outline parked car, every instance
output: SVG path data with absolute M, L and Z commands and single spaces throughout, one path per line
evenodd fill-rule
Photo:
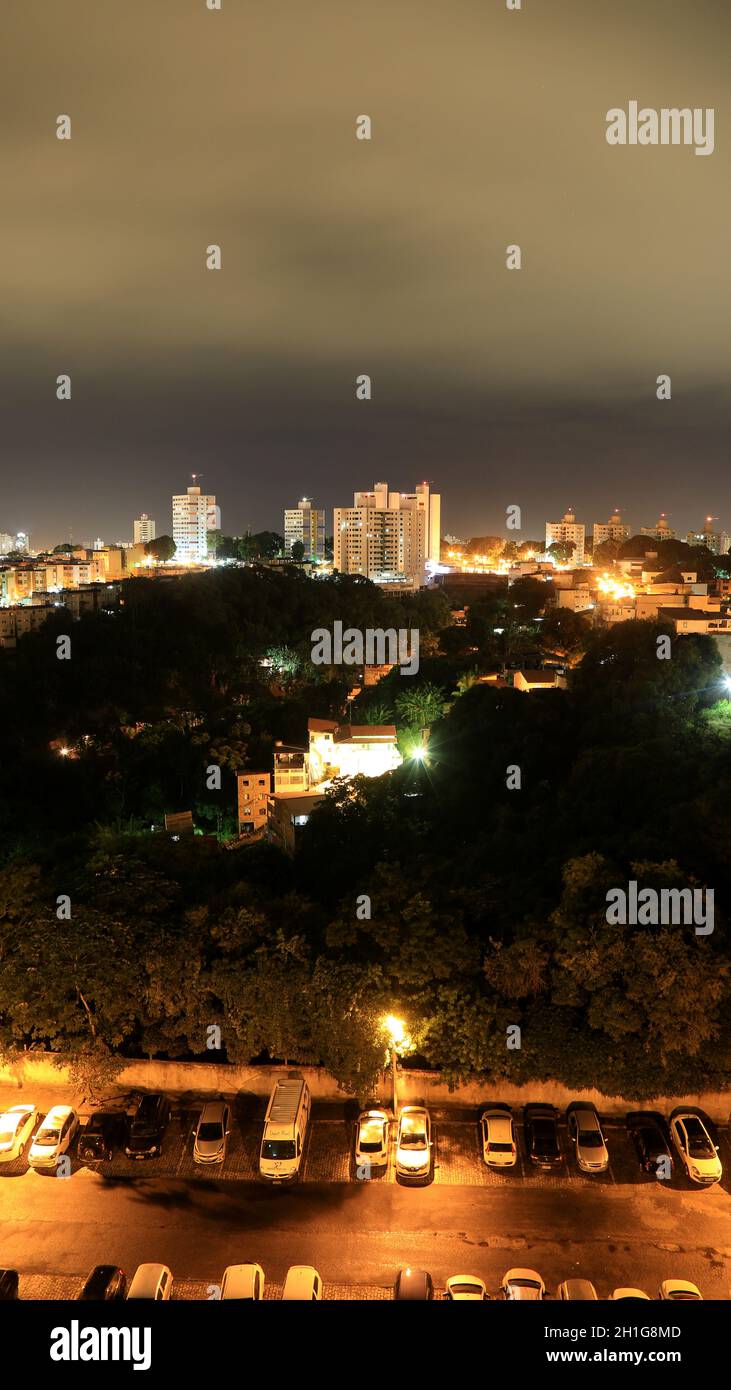
M 639 1115 L 635 1117 L 628 1117 L 627 1124 L 628 1131 L 636 1152 L 642 1170 L 659 1178 L 671 1179 L 674 1172 L 674 1159 L 666 1137 L 658 1121 L 650 1116 Z
M 97 1265 L 91 1270 L 78 1296 L 79 1301 L 117 1301 L 125 1299 L 127 1291 L 127 1280 L 124 1271 L 119 1267 L 112 1265 Z
M 56 1167 L 60 1158 L 67 1153 L 79 1128 L 79 1119 L 75 1110 L 71 1107 L 59 1105 L 54 1107 L 47 1113 L 33 1139 L 28 1154 L 28 1161 L 31 1167 L 39 1169 Z
M 34 1104 L 23 1103 L 12 1107 L 0 1115 L 0 1163 L 13 1161 L 19 1158 L 35 1126 L 38 1113 Z
M 17 1270 L 11 1269 L 0 1269 L 0 1301 L 11 1301 L 19 1298 L 19 1275 Z
M 557 1296 L 560 1300 L 569 1301 L 591 1301 L 598 1300 L 598 1295 L 595 1287 L 591 1281 L 583 1278 L 572 1278 L 559 1284 L 557 1291 Z
M 487 1301 L 489 1297 L 484 1281 L 477 1276 L 467 1275 L 456 1275 L 448 1278 L 445 1287 L 447 1298 L 452 1301 Z
M 203 1107 L 196 1127 L 193 1151 L 194 1161 L 201 1164 L 221 1163 L 225 1159 L 227 1137 L 230 1132 L 230 1107 L 222 1102 L 209 1102 Z
M 394 1286 L 394 1299 L 398 1301 L 421 1301 L 433 1299 L 433 1282 L 431 1276 L 428 1272 L 407 1267 L 399 1271 Z
M 482 1148 L 484 1161 L 489 1167 L 502 1168 L 514 1166 L 517 1160 L 517 1137 L 511 1111 L 507 1108 L 491 1107 L 483 1112 L 481 1119 L 481 1128 Z
M 170 1119 L 170 1105 L 167 1097 L 159 1093 L 152 1093 L 142 1097 L 130 1126 L 124 1153 L 130 1158 L 141 1160 L 159 1156 L 162 1151 L 162 1143 L 165 1131 Z
M 78 1158 L 86 1164 L 104 1161 L 111 1162 L 115 1149 L 123 1145 L 126 1137 L 126 1116 L 118 1112 L 96 1112 L 90 1118 L 87 1124 L 81 1129 L 77 1146 Z
M 619 1287 L 610 1294 L 610 1300 L 619 1301 L 649 1301 L 649 1296 L 643 1291 L 637 1288 L 631 1287 Z
M 322 1280 L 317 1270 L 309 1266 L 293 1266 L 288 1271 L 286 1277 L 282 1295 L 283 1301 L 317 1301 L 322 1299 Z
M 357 1167 L 384 1168 L 388 1161 L 390 1126 L 389 1116 L 385 1110 L 376 1108 L 362 1111 L 356 1123 L 354 1158 Z
M 697 1286 L 692 1282 L 676 1279 L 669 1279 L 662 1282 L 659 1292 L 659 1299 L 670 1301 L 703 1301 L 703 1296 Z
M 670 1131 L 672 1139 L 689 1179 L 698 1185 L 707 1186 L 718 1182 L 722 1176 L 722 1166 L 718 1150 L 700 1117 L 692 1112 L 681 1112 L 670 1119 Z
M 402 1108 L 399 1118 L 396 1157 L 396 1173 L 404 1181 L 413 1181 L 422 1180 L 429 1177 L 431 1169 L 432 1147 L 430 1114 L 426 1108 L 418 1106 L 407 1106 Z
M 172 1298 L 173 1282 L 173 1275 L 169 1268 L 163 1264 L 153 1263 L 144 1263 L 139 1265 L 131 1281 L 127 1294 L 127 1300 L 140 1301 L 168 1301 Z
M 511 1301 L 534 1301 L 543 1299 L 545 1291 L 544 1282 L 539 1274 L 531 1269 L 516 1267 L 507 1271 L 502 1280 L 502 1291 L 505 1299 Z
M 609 1164 L 609 1157 L 599 1118 L 592 1106 L 580 1105 L 567 1112 L 567 1131 L 569 1140 L 573 1145 L 577 1164 L 582 1172 L 605 1172 Z
M 311 1116 L 311 1093 L 307 1082 L 300 1076 L 287 1076 L 279 1079 L 272 1089 L 265 1116 L 259 1161 L 259 1173 L 264 1180 L 279 1184 L 296 1181 L 300 1176 Z
M 229 1266 L 225 1269 L 221 1286 L 221 1301 L 258 1301 L 264 1298 L 265 1277 L 262 1267 L 258 1264 L 241 1264 Z
M 524 1125 L 526 1149 L 531 1163 L 543 1170 L 548 1171 L 561 1167 L 562 1159 L 558 1133 L 558 1112 L 554 1106 L 545 1104 L 529 1104 L 524 1107 Z

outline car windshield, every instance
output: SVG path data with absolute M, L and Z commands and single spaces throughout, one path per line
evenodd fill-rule
M 552 1121 L 539 1121 L 535 1123 L 534 1134 L 536 1147 L 542 1150 L 555 1150 L 557 1143 L 557 1137 L 555 1128 Z
M 583 1147 L 590 1148 L 597 1148 L 602 1146 L 602 1138 L 600 1134 L 594 1130 L 588 1131 L 581 1131 L 579 1135 L 579 1141 Z
M 409 1131 L 402 1133 L 401 1142 L 401 1147 L 406 1148 L 423 1148 L 426 1144 L 426 1137 L 424 1133 Z
M 451 1285 L 452 1296 L 456 1295 L 481 1297 L 481 1290 L 477 1285 L 470 1283 L 461 1283 L 463 1284 Z
M 382 1146 L 382 1138 L 378 1138 L 374 1140 L 368 1139 L 360 1139 L 359 1148 L 361 1152 L 375 1152 L 380 1150 Z
M 223 1132 L 221 1124 L 217 1122 L 201 1124 L 198 1131 L 198 1137 L 200 1141 L 206 1142 L 220 1140 Z
M 715 1151 L 713 1146 L 708 1136 L 702 1131 L 689 1131 L 688 1134 L 690 1156 L 696 1158 L 705 1158 L 712 1157 Z
M 496 1152 L 512 1152 L 512 1144 L 505 1142 L 488 1142 L 488 1150 Z
M 12 1142 L 15 1136 L 15 1126 L 11 1129 L 0 1131 L 0 1144 L 7 1144 Z
M 262 1157 L 267 1160 L 286 1160 L 293 1159 L 296 1153 L 294 1141 L 288 1140 L 265 1140 L 262 1146 Z
M 53 1146 L 57 1144 L 60 1138 L 60 1131 L 56 1128 L 52 1128 L 40 1132 L 36 1139 L 36 1144 L 40 1146 Z

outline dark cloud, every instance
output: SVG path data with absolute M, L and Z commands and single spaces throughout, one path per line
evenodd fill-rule
M 64 535 L 129 535 L 132 517 L 144 509 L 169 526 L 169 496 L 195 467 L 222 502 L 225 529 L 279 524 L 281 508 L 305 490 L 330 507 L 380 476 L 405 489 L 423 475 L 442 487 L 444 527 L 458 532 L 495 530 L 508 502 L 521 502 L 531 530 L 570 501 L 589 522 L 619 502 L 638 526 L 665 508 L 680 531 L 712 511 L 729 525 L 729 228 L 728 60 L 731 12 L 723 0 L 527 1 L 517 14 L 496 0 L 245 3 L 229 0 L 214 14 L 199 0 L 65 0 L 3 0 L 5 237 L 1 291 L 6 470 L 0 528 L 28 527 L 40 543 Z M 687 148 L 610 148 L 604 140 L 605 112 L 634 98 L 649 106 L 714 106 L 717 150 L 706 159 Z M 364 370 L 374 377 L 374 400 L 363 406 L 353 399 L 354 376 Z M 61 370 L 73 373 L 73 401 L 57 405 L 52 384 Z M 224 248 L 221 274 L 203 270 L 204 247 L 214 241 Z M 673 401 L 657 403 L 653 385 L 659 372 L 672 373 Z M 503 253 L 512 241 L 523 247 L 524 270 L 508 274 Z M 354 140 L 354 120 L 362 112 L 374 120 L 371 144 Z M 55 140 L 55 116 L 72 117 L 73 141 Z

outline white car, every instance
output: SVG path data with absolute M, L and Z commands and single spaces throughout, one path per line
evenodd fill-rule
M 227 1137 L 230 1132 L 230 1107 L 222 1102 L 209 1102 L 201 1111 L 195 1133 L 193 1156 L 195 1162 L 201 1164 L 221 1163 L 225 1159 Z
M 396 1157 L 396 1174 L 406 1181 L 428 1178 L 431 1170 L 431 1152 L 432 1146 L 430 1117 L 427 1108 L 416 1106 L 402 1107 L 399 1118 Z
M 560 1283 L 557 1290 L 557 1296 L 560 1300 L 569 1301 L 593 1301 L 598 1299 L 597 1291 L 592 1281 L 582 1278 L 573 1278 Z
M 28 1162 L 32 1168 L 55 1168 L 60 1158 L 68 1151 L 79 1128 L 79 1118 L 74 1108 L 59 1105 L 54 1107 L 47 1113 L 33 1139 L 28 1154 Z
M 481 1131 L 484 1162 L 491 1167 L 498 1168 L 513 1167 L 517 1160 L 517 1137 L 511 1112 L 506 1109 L 492 1108 L 485 1111 L 481 1118 Z
M 573 1146 L 578 1167 L 584 1172 L 605 1172 L 609 1164 L 609 1156 L 598 1116 L 592 1106 L 577 1106 L 567 1114 L 567 1132 L 569 1140 Z
M 361 1112 L 356 1125 L 354 1157 L 357 1168 L 384 1168 L 388 1161 L 390 1123 L 388 1114 L 383 1109 L 372 1109 Z
M 282 1295 L 282 1301 L 317 1301 L 322 1299 L 322 1280 L 317 1270 L 309 1266 L 292 1266 L 288 1271 L 286 1277 Z
M 163 1264 L 153 1263 L 146 1263 L 139 1265 L 133 1277 L 127 1293 L 127 1299 L 135 1301 L 168 1301 L 172 1298 L 173 1282 L 173 1275 L 169 1268 Z
M 618 1287 L 610 1294 L 610 1300 L 649 1301 L 649 1296 L 643 1291 L 637 1288 L 631 1287 Z
M 703 1301 L 703 1296 L 697 1286 L 691 1282 L 678 1279 L 664 1280 L 660 1287 L 659 1296 L 660 1300 L 685 1301 Z
M 0 1163 L 12 1161 L 19 1158 L 34 1128 L 38 1113 L 34 1104 L 18 1104 L 0 1115 Z
M 539 1274 L 533 1270 L 525 1268 L 516 1267 L 507 1271 L 502 1280 L 502 1288 L 504 1299 L 511 1301 L 534 1301 L 543 1299 L 545 1291 L 544 1282 Z
M 257 1264 L 241 1264 L 229 1266 L 225 1269 L 221 1286 L 221 1301 L 258 1301 L 263 1299 L 264 1295 L 265 1278 L 263 1268 Z
M 704 1186 L 714 1184 L 721 1179 L 723 1170 L 717 1147 L 713 1142 L 703 1122 L 697 1114 L 690 1112 L 681 1112 L 670 1120 L 670 1132 L 673 1143 L 685 1168 L 689 1179 L 696 1184 Z
M 484 1301 L 489 1300 L 485 1282 L 477 1276 L 467 1275 L 455 1275 L 447 1279 L 445 1287 L 447 1298 L 452 1301 Z

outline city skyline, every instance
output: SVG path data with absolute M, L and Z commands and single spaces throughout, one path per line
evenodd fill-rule
M 419 6 L 373 4 L 365 32 L 357 14 L 328 12 L 328 44 L 312 49 L 305 15 L 258 14 L 253 54 L 247 14 L 233 5 L 216 14 L 159 0 L 153 12 L 134 0 L 118 14 L 98 13 L 74 0 L 39 23 L 18 4 L 8 6 L 7 40 L 19 57 L 6 88 L 11 116 L 5 130 L 14 195 L 5 225 L 14 254 L 5 260 L 3 530 L 27 529 L 38 539 L 122 534 L 141 508 L 160 520 L 169 498 L 192 471 L 223 500 L 230 531 L 273 527 L 284 499 L 307 492 L 329 513 L 368 477 L 421 477 L 449 495 L 444 524 L 451 532 L 496 531 L 508 505 L 521 505 L 528 536 L 569 504 L 590 521 L 616 503 L 637 519 L 666 511 L 680 533 L 699 524 L 698 513 L 729 516 L 730 358 L 724 303 L 728 299 L 729 144 L 722 136 L 730 16 L 710 0 L 678 10 L 669 27 L 661 0 L 613 4 L 611 16 L 573 0 L 530 14 L 465 3 L 418 25 Z M 715 151 L 701 160 L 683 147 L 616 149 L 605 142 L 606 112 L 640 93 L 648 103 L 717 109 Z M 410 74 L 441 72 L 440 85 L 400 78 L 407 51 Z M 657 400 L 655 382 L 662 372 L 672 377 L 672 399 Z M 209 244 L 221 245 L 222 270 L 205 270 Z M 359 113 L 372 118 L 372 140 L 355 139 Z M 506 269 L 506 248 L 521 245 L 522 269 Z M 71 140 L 55 138 L 59 112 L 71 118 Z M 370 374 L 372 399 L 356 399 L 356 379 Z M 71 376 L 71 400 L 56 400 L 56 379 Z

